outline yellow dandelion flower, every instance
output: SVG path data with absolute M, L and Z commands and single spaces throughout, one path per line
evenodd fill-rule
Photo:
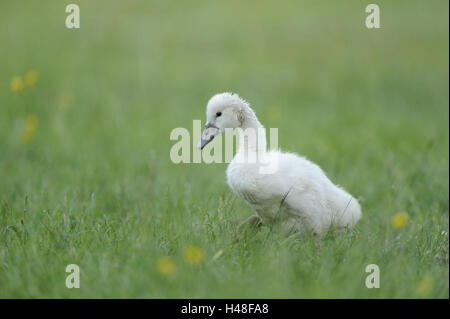
M 408 220 L 408 216 L 406 212 L 397 212 L 392 218 L 392 226 L 396 229 L 402 228 L 407 222 Z
M 24 81 L 27 86 L 32 86 L 36 83 L 38 78 L 38 74 L 37 71 L 33 70 L 29 70 L 25 75 L 24 77 Z
M 194 245 L 189 245 L 191 246 L 186 247 L 184 251 L 184 257 L 186 261 L 192 264 L 198 263 L 202 261 L 204 257 L 204 253 L 203 253 L 202 249 Z
M 10 87 L 11 91 L 16 92 L 22 90 L 24 86 L 23 80 L 21 76 L 16 76 L 12 78 L 10 82 Z
M 157 262 L 156 266 L 158 271 L 163 274 L 168 275 L 173 274 L 176 270 L 176 265 L 174 261 L 170 258 L 168 257 L 162 257 L 157 260 Z
M 23 129 L 22 131 L 21 138 L 23 142 L 27 143 L 31 142 L 34 138 L 36 129 L 37 129 L 38 124 L 38 120 L 36 116 L 34 115 L 29 115 L 25 120 L 25 124 Z
M 428 275 L 426 275 L 420 280 L 416 288 L 416 292 L 421 296 L 425 296 L 429 294 L 432 291 L 433 287 L 433 281 L 434 281 L 432 277 Z

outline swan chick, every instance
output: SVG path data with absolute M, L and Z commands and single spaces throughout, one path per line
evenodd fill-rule
M 319 235 L 324 233 L 332 226 L 338 229 L 352 228 L 361 217 L 361 208 L 356 198 L 351 195 L 341 187 L 333 184 L 320 167 L 307 159 L 294 153 L 277 150 L 267 150 L 265 131 L 248 102 L 233 93 L 221 93 L 213 96 L 206 105 L 206 124 L 198 146 L 201 150 L 216 137 L 228 129 L 239 129 L 239 145 L 236 153 L 226 170 L 227 182 L 233 192 L 246 201 L 256 214 L 247 220 L 254 223 L 255 218 L 260 218 L 263 224 L 278 223 L 288 232 L 303 232 L 307 230 Z M 277 168 L 270 172 L 264 172 L 262 168 L 268 165 Z M 253 130 L 255 134 L 242 133 Z

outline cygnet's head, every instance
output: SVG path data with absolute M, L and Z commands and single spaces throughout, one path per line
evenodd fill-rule
M 246 101 L 241 98 L 236 94 L 230 93 L 221 93 L 213 96 L 209 101 L 206 108 L 206 124 L 200 141 L 198 146 L 201 150 L 218 135 L 224 132 L 226 128 L 242 128 L 246 118 L 254 116 L 253 112 Z

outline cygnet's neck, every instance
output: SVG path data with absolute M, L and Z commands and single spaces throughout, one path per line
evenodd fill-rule
M 266 150 L 266 138 L 265 129 L 259 121 L 252 110 L 249 107 L 243 119 L 241 126 L 242 131 L 240 132 L 239 141 L 239 147 L 237 152 L 251 152 L 264 153 Z

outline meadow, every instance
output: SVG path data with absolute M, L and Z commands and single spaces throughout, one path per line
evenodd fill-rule
M 365 1 L 188 1 L 74 1 L 81 9 L 81 29 L 66 29 L 65 2 L 1 0 L 0 9 L 0 298 L 449 298 L 449 28 L 448 1 L 378 1 L 381 11 L 381 29 L 366 29 Z M 278 129 L 280 149 L 300 153 L 321 166 L 330 178 L 360 199 L 364 214 L 357 227 L 342 234 L 330 232 L 318 243 L 312 235 L 285 236 L 267 224 L 257 231 L 239 233 L 236 222 L 252 215 L 250 208 L 228 188 L 225 178 L 226 164 L 175 164 L 170 161 L 170 132 L 178 126 L 192 130 L 192 120 L 205 120 L 205 104 L 214 93 L 234 91 L 250 102 L 263 125 Z M 77 264 L 80 268 L 80 289 L 66 289 L 66 265 Z M 365 267 L 374 263 L 380 268 L 380 288 L 367 289 Z

